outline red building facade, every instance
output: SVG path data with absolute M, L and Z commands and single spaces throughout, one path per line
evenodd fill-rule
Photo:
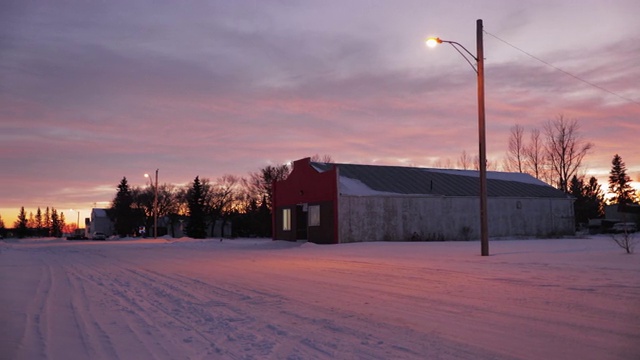
M 320 172 L 311 165 L 310 158 L 305 158 L 294 162 L 292 173 L 284 180 L 273 183 L 273 239 L 290 241 L 305 240 L 315 243 L 328 244 L 338 243 L 337 217 L 338 213 L 338 171 L 336 167 L 324 172 Z

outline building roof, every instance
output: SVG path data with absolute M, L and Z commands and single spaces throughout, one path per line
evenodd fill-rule
M 97 217 L 104 217 L 104 218 L 108 217 L 107 214 L 107 209 L 99 208 L 93 208 L 92 211 L 92 216 Z
M 338 170 L 340 187 L 340 193 L 344 195 L 370 196 L 377 195 L 395 195 L 399 194 L 408 195 L 457 196 L 478 196 L 479 190 L 479 171 L 387 166 L 346 164 L 311 162 L 311 166 L 321 173 L 336 166 Z M 487 175 L 487 196 L 492 197 L 562 198 L 568 198 L 565 193 L 527 174 L 489 171 Z

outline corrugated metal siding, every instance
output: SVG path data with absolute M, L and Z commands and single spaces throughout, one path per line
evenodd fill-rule
M 384 241 L 465 240 L 479 239 L 479 205 L 477 197 L 411 196 L 386 196 L 382 197 L 342 196 L 339 204 L 339 220 L 340 242 Z M 489 237 L 521 237 L 567 235 L 574 233 L 573 206 L 571 199 L 541 198 L 493 198 L 488 201 Z

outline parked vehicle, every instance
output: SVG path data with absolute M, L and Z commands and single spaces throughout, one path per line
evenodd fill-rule
M 620 222 L 622 223 L 617 223 L 613 225 L 612 230 L 615 233 L 632 233 L 637 231 L 637 227 L 635 223 L 631 222 Z
M 73 233 L 69 234 L 66 238 L 68 240 L 88 240 L 88 239 L 85 235 L 85 233 L 83 229 L 76 229 Z
M 95 232 L 92 237 L 92 240 L 102 240 L 102 241 L 106 240 L 106 235 L 103 233 L 99 232 Z

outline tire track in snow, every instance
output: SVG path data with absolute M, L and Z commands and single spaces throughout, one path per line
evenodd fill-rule
M 174 341 L 170 330 L 166 330 L 163 323 L 159 323 L 154 314 L 145 307 L 143 298 L 132 296 L 132 287 L 125 270 L 124 272 L 119 266 L 109 265 L 106 272 L 94 263 L 83 261 L 81 270 L 77 271 L 75 275 L 85 284 L 90 284 L 94 289 L 88 292 L 92 294 L 99 293 L 101 297 L 92 299 L 88 302 L 91 313 L 102 312 L 104 315 L 94 321 L 104 334 L 118 334 L 118 336 L 108 338 L 118 358 L 125 358 L 129 357 L 127 349 L 135 349 L 133 353 L 140 354 L 140 346 L 144 349 L 150 358 L 161 359 L 172 359 L 180 350 L 176 351 L 170 344 Z
M 47 351 L 46 330 L 46 306 L 48 299 L 48 295 L 52 286 L 52 268 L 47 264 L 43 263 L 39 268 L 41 273 L 41 277 L 34 296 L 27 308 L 24 332 L 19 343 L 18 349 L 23 355 L 23 359 L 46 358 Z
M 66 269 L 66 274 L 69 284 L 70 292 L 78 295 L 71 298 L 71 304 L 78 331 L 83 341 L 84 346 L 87 352 L 88 358 L 123 358 L 125 354 L 118 354 L 114 348 L 110 337 L 98 320 L 96 319 L 94 310 L 92 305 L 93 301 L 88 295 L 85 282 L 75 266 L 68 266 Z

